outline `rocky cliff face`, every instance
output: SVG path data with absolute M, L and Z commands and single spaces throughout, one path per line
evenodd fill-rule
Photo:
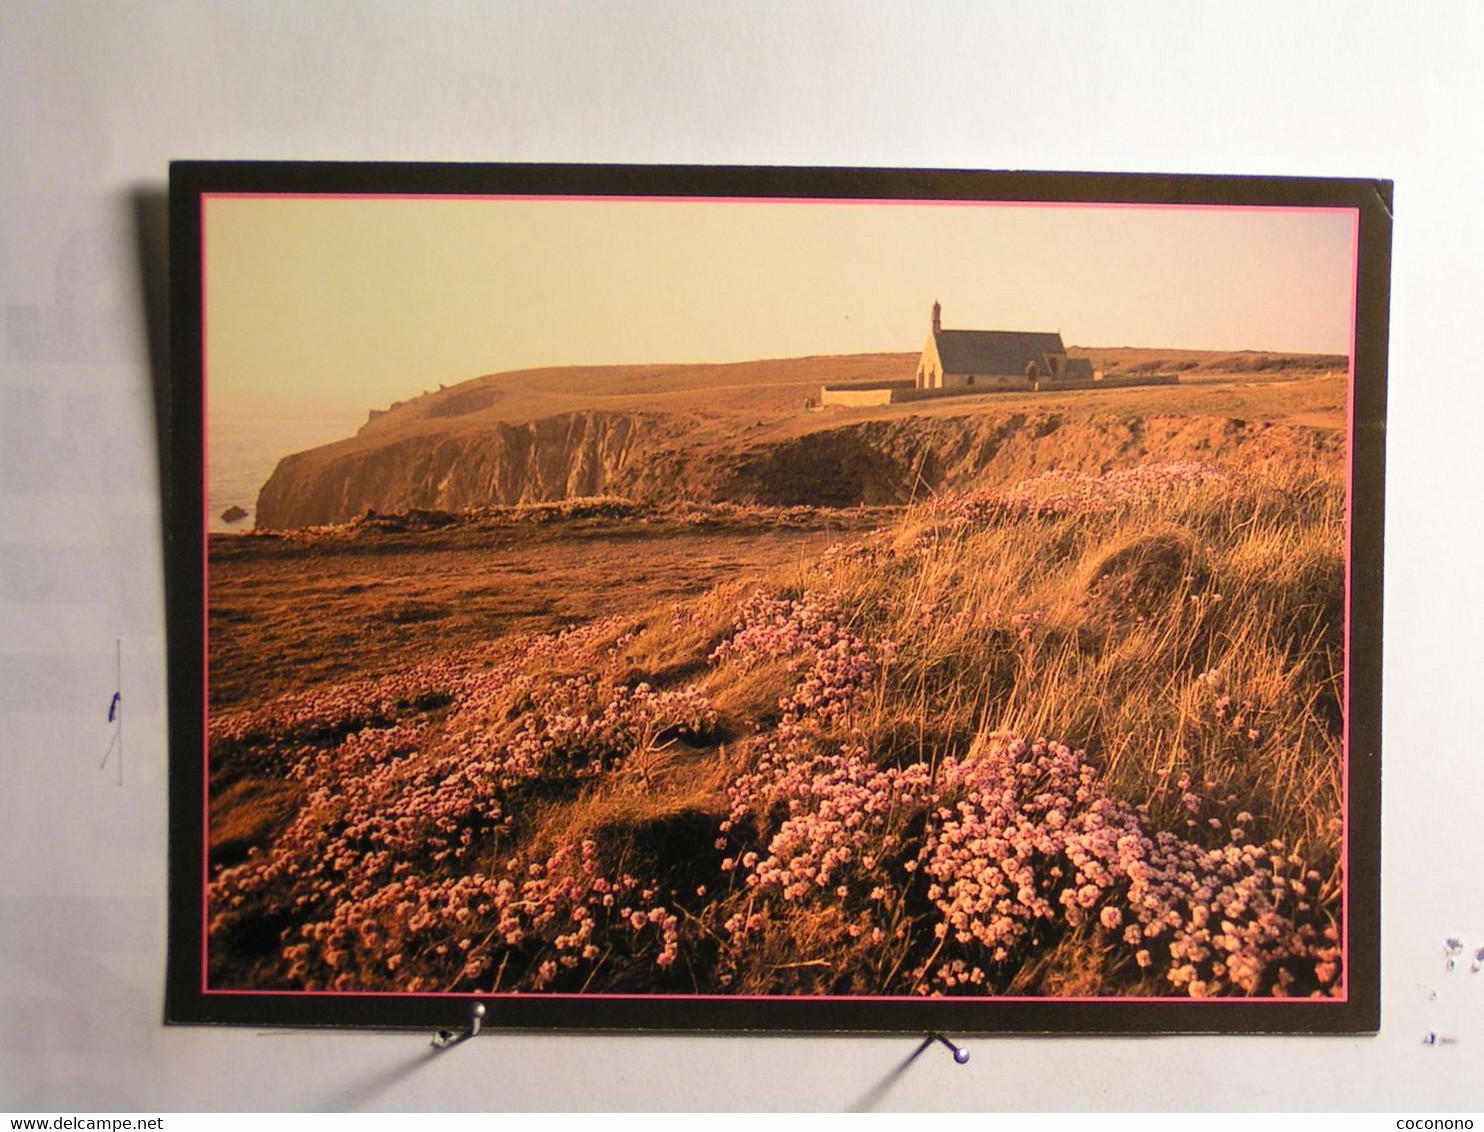
M 573 413 L 522 424 L 496 423 L 471 431 L 424 430 L 386 437 L 356 438 L 287 457 L 282 460 L 258 496 L 257 526 L 277 528 L 344 522 L 368 510 L 403 511 L 414 508 L 457 510 L 491 504 L 510 504 L 614 493 L 614 483 L 625 480 L 636 451 L 655 447 L 666 432 L 663 420 L 646 414 Z
M 657 504 L 683 500 L 838 506 L 901 503 L 939 490 L 1009 482 L 1053 468 L 1096 471 L 1150 459 L 1196 458 L 1220 463 L 1241 454 L 1242 462 L 1344 459 L 1342 429 L 1211 416 L 1134 417 L 1108 413 L 1067 418 L 1054 412 L 981 412 L 952 417 L 903 417 L 823 427 L 800 435 L 759 433 L 755 438 L 700 439 L 695 422 L 659 413 L 571 412 L 521 424 L 497 423 L 462 430 L 429 428 L 397 435 L 367 435 L 288 457 L 280 463 L 257 500 L 258 527 L 283 528 L 348 521 L 370 509 L 394 513 L 420 507 L 448 510 L 609 494 Z

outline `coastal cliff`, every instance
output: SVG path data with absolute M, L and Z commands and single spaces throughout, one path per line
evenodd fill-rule
M 425 426 L 411 433 L 366 435 L 287 457 L 279 465 L 257 499 L 258 528 L 287 528 L 345 522 L 367 511 L 398 512 L 418 508 L 450 511 L 612 494 L 655 505 L 682 501 L 834 506 L 905 503 L 933 492 L 1007 482 L 1053 468 L 1096 472 L 1145 460 L 1196 459 L 1221 463 L 1241 450 L 1244 464 L 1305 459 L 1326 463 L 1344 459 L 1343 430 L 1316 424 L 1209 416 L 979 411 L 959 415 L 865 420 L 800 432 L 760 427 L 722 436 L 689 418 L 653 413 L 587 411 L 563 414 L 525 423 L 497 423 L 455 430 Z

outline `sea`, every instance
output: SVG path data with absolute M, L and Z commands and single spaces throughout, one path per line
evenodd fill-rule
M 283 457 L 352 436 L 365 421 L 364 411 L 351 416 L 279 417 L 213 415 L 208 438 L 207 515 L 209 532 L 245 532 L 254 528 L 258 493 Z M 220 516 L 233 505 L 248 511 L 247 517 L 230 524 Z

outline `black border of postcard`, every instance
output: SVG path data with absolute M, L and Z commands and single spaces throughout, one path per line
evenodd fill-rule
M 466 1024 L 472 1000 L 486 1004 L 485 1028 L 592 1031 L 1072 1033 L 1362 1033 L 1378 1031 L 1380 1016 L 1380 783 L 1384 444 L 1393 185 L 1384 180 L 1155 174 L 1035 173 L 897 169 L 183 161 L 170 170 L 171 366 L 165 536 L 170 690 L 169 915 L 165 1014 L 167 1022 L 372 1028 L 443 1027 Z M 1349 734 L 1348 993 L 1346 1001 L 1094 1001 L 884 998 L 879 1000 L 495 996 L 279 992 L 220 994 L 203 991 L 202 887 L 203 597 L 202 275 L 201 200 L 212 193 L 545 195 L 1006 201 L 1352 208 L 1359 212 L 1353 403 Z

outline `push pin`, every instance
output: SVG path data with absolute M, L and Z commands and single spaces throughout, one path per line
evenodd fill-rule
M 481 1033 L 486 1010 L 484 1003 L 475 1002 L 471 1007 L 471 1019 L 468 1029 L 462 1033 L 447 1029 L 439 1030 L 431 1041 L 435 1049 L 442 1050 L 477 1036 Z
M 100 771 L 105 767 L 117 747 L 118 756 L 117 765 L 118 785 L 123 786 L 123 763 L 124 755 L 122 737 L 122 717 L 123 713 L 121 694 L 121 640 L 116 639 L 116 690 L 109 704 L 107 720 L 115 725 L 114 734 L 99 766 Z
M 951 1052 L 956 1063 L 961 1065 L 967 1064 L 970 1059 L 970 1053 L 967 1049 L 957 1045 L 945 1036 L 939 1033 L 932 1033 L 930 1038 L 948 1048 Z

